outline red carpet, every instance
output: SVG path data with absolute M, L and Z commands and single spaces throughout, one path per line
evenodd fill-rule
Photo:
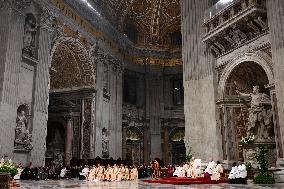
M 163 178 L 156 180 L 143 180 L 144 182 L 151 183 L 169 184 L 178 185 L 182 185 L 199 184 L 214 184 L 225 183 L 225 181 L 213 181 L 209 178 L 188 178 L 184 177 L 180 178 L 176 177 L 171 177 L 169 178 Z

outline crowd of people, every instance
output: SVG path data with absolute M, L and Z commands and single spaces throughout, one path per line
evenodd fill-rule
M 96 166 L 92 166 L 90 169 L 87 165 L 79 174 L 80 174 L 80 179 L 85 179 L 92 182 L 97 181 L 113 181 L 132 180 L 137 180 L 138 178 L 138 171 L 136 167 L 135 166 L 129 167 L 122 164 L 119 166 L 115 164 L 112 166 L 108 164 L 106 167 L 99 164 Z M 64 178 L 66 173 L 66 171 L 64 167 L 61 171 L 60 177 Z
M 60 179 L 68 179 L 77 178 L 81 180 L 86 180 L 91 182 L 102 181 L 113 181 L 134 180 L 151 177 L 157 179 L 161 177 L 177 177 L 198 178 L 202 177 L 217 181 L 224 177 L 224 170 L 219 161 L 216 162 L 210 159 L 206 167 L 201 163 L 201 159 L 195 158 L 193 157 L 190 162 L 185 163 L 179 166 L 174 166 L 170 165 L 165 168 L 161 168 L 161 162 L 156 160 L 155 160 L 148 165 L 142 164 L 136 167 L 135 165 L 130 166 L 117 162 L 103 162 L 105 164 L 95 163 L 90 166 L 88 163 L 66 167 L 58 165 L 52 165 L 45 167 L 32 167 L 32 164 L 24 169 L 20 164 L 18 168 L 18 173 L 15 177 L 15 179 L 30 180 Z M 246 166 L 242 161 L 238 166 L 235 162 L 228 176 L 229 183 L 246 184 L 247 171 Z

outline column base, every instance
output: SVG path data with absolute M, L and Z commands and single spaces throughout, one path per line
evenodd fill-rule
M 276 184 L 277 183 L 284 183 L 284 160 L 283 158 L 279 158 L 278 160 L 277 158 L 276 164 L 276 168 L 274 172 L 273 172 Z

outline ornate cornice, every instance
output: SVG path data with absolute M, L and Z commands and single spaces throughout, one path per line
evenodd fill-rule
M 44 29 L 50 32 L 54 32 L 56 28 L 54 28 L 54 23 L 56 19 L 59 16 L 57 15 L 53 12 L 47 8 L 46 7 L 42 7 L 41 9 L 40 22 L 40 28 Z

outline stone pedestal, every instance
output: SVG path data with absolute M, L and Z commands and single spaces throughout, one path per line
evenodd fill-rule
M 253 168 L 258 168 L 258 164 L 255 156 L 256 156 L 258 149 L 262 146 L 266 146 L 268 149 L 268 155 L 269 167 L 275 167 L 276 161 L 276 146 L 275 142 L 257 142 L 250 144 L 246 144 L 242 145 L 243 151 L 244 162 L 250 162 Z
M 11 179 L 10 174 L 0 174 L 0 188 L 3 189 L 10 189 L 10 181 Z

